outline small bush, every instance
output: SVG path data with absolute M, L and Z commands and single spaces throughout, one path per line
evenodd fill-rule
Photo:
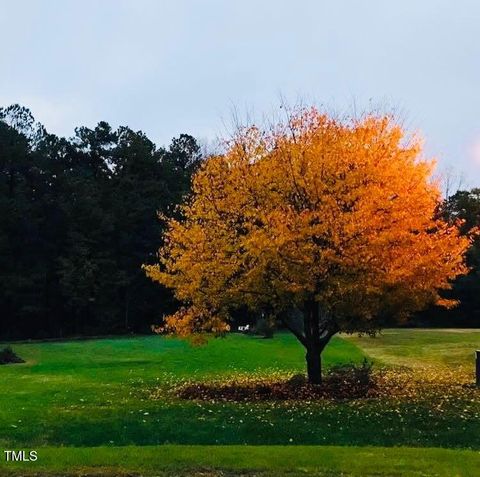
M 372 364 L 365 359 L 360 366 L 351 364 L 333 366 L 329 371 L 325 379 L 325 383 L 334 395 L 340 397 L 343 395 L 351 397 L 360 397 L 367 396 L 371 390 L 376 386 L 372 374 Z
M 299 387 L 305 386 L 307 384 L 307 380 L 305 375 L 301 374 L 296 374 L 287 380 L 287 385 L 294 388 Z
M 25 361 L 21 358 L 13 351 L 11 347 L 6 347 L 2 350 L 0 350 L 0 365 L 7 364 L 20 363 L 24 363 Z
M 274 326 L 273 321 L 267 318 L 260 318 L 257 322 L 255 328 L 255 334 L 263 336 L 265 338 L 273 338 L 274 334 Z

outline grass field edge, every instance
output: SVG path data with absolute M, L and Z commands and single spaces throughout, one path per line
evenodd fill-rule
M 346 473 L 350 475 L 404 475 L 473 476 L 480 468 L 480 451 L 436 448 L 392 447 L 306 446 L 252 446 L 236 445 L 214 446 L 192 445 L 162 445 L 158 446 L 95 447 L 52 447 L 38 448 L 38 462 L 5 462 L 3 455 L 0 470 L 7 475 L 26 475 L 41 472 L 115 471 L 128 472 L 140 472 L 146 476 L 158 471 L 192 470 L 205 468 L 238 471 L 258 470 L 259 471 L 322 472 Z

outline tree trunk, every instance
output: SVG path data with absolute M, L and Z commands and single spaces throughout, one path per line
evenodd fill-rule
M 312 300 L 306 303 L 304 315 L 304 332 L 303 343 L 307 351 L 306 356 L 308 380 L 310 384 L 318 385 L 322 383 L 321 354 L 333 335 L 339 330 L 334 321 L 325 317 L 321 312 L 319 303 Z
M 307 352 L 306 355 L 308 380 L 310 384 L 321 384 L 322 380 L 321 371 L 321 357 L 320 355 L 322 350 L 320 342 L 319 317 L 319 306 L 315 301 L 311 301 L 306 304 L 304 318 L 305 344 Z
M 308 383 L 312 384 L 319 385 L 322 383 L 321 354 L 321 350 L 317 349 L 309 348 L 306 354 Z
M 124 321 L 125 331 L 128 332 L 129 330 L 129 311 L 130 299 L 128 289 L 125 292 L 125 298 L 124 317 Z

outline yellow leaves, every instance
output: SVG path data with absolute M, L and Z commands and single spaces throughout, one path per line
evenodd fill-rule
M 221 335 L 230 330 L 229 325 L 225 322 L 225 318 L 220 314 L 216 315 L 210 310 L 206 309 L 202 309 L 194 305 L 187 307 L 181 307 L 176 313 L 165 318 L 165 325 L 162 327 L 154 327 L 153 331 L 157 333 L 175 333 L 181 336 L 188 336 L 194 333 L 199 333 L 203 331 L 217 335 Z M 201 336 L 199 336 L 200 341 L 203 341 Z
M 286 122 L 268 131 L 252 127 L 239 132 L 226 146 L 225 154 L 208 159 L 194 178 L 192 198 L 182 207 L 183 221 L 169 221 L 159 265 L 146 267 L 147 276 L 175 290 L 176 297 L 189 305 L 167 320 L 167 327 L 183 334 L 201 330 L 225 332 L 229 310 L 240 305 L 278 309 L 294 303 L 300 306 L 305 300 L 314 299 L 334 315 L 339 324 L 357 322 L 361 330 L 361 320 L 369 320 L 387 308 L 389 313 L 405 314 L 422 307 L 434 300 L 445 306 L 451 306 L 451 302 L 439 299 L 438 290 L 449 288 L 451 279 L 466 272 L 464 256 L 470 238 L 459 236 L 458 225 L 449 225 L 434 217 L 441 192 L 432 180 L 433 162 L 422 159 L 419 140 L 406 138 L 403 130 L 388 117 L 368 116 L 362 119 L 341 122 L 311 109 L 296 111 Z
M 439 306 L 446 307 L 444 308 L 450 309 L 456 307 L 454 306 L 458 306 L 459 302 L 458 300 L 451 300 L 439 297 L 436 301 L 436 304 Z

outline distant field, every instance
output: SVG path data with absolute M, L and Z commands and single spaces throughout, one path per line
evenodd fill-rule
M 293 446 L 322 445 L 319 455 L 326 461 L 315 460 L 312 466 L 320 473 L 329 467 L 331 473 L 317 475 L 336 475 L 348 471 L 353 475 L 368 475 L 376 458 L 381 459 L 385 466 L 408 466 L 412 458 L 411 475 L 429 475 L 413 465 L 413 460 L 425 459 L 427 471 L 434 462 L 452 458 L 452 454 L 433 447 L 473 449 L 478 452 L 459 454 L 459 473 L 437 475 L 470 475 L 466 469 L 479 465 L 480 435 L 480 401 L 465 403 L 462 396 L 440 409 L 438 403 L 427 401 L 410 402 L 386 399 L 337 402 L 295 402 L 231 403 L 182 401 L 172 394 L 171 388 L 187 380 L 201 381 L 235 376 L 239 379 L 246 375 L 286 377 L 304 371 L 304 351 L 291 335 L 280 334 L 270 341 L 231 333 L 226 339 L 216 339 L 201 347 L 191 347 L 187 342 L 155 336 L 145 337 L 23 344 L 13 345 L 16 352 L 28 361 L 24 365 L 0 366 L 0 447 L 7 449 L 34 449 L 46 446 L 42 464 L 55 471 L 54 461 L 65 469 L 72 458 L 80 466 L 98 465 L 111 466 L 115 454 L 121 452 L 126 470 L 151 471 L 134 464 L 135 458 L 154 461 L 155 445 L 173 445 L 165 455 L 165 447 L 158 448 L 168 468 L 156 465 L 169 475 L 178 475 L 172 469 L 179 469 L 183 448 L 174 445 L 281 445 L 285 448 L 271 448 L 273 462 L 285 462 L 284 471 L 298 471 L 305 465 L 285 456 Z M 378 338 L 339 337 L 333 340 L 325 354 L 325 365 L 349 362 L 361 362 L 366 355 L 380 365 L 471 367 L 473 381 L 473 350 L 480 347 L 480 331 L 387 330 Z M 261 462 L 270 462 L 268 446 L 250 462 L 246 458 L 238 460 L 236 470 L 260 469 L 280 475 L 278 470 Z M 229 468 L 231 461 L 220 451 L 207 450 L 214 462 L 204 461 L 205 467 Z M 392 446 L 421 447 L 426 449 L 383 450 L 379 449 Z M 350 467 L 344 463 L 347 446 L 353 446 Z M 308 461 L 316 448 L 298 448 Z M 118 446 L 130 446 L 127 455 L 118 450 Z M 22 464 L 23 471 L 33 469 L 33 464 Z M 14 471 L 14 466 L 3 463 L 4 469 Z M 58 446 L 75 446 L 71 450 L 67 448 L 55 450 Z M 379 469 L 380 475 L 395 475 Z M 153 390 L 158 399 L 150 399 Z M 97 452 L 90 449 L 101 445 Z
M 409 366 L 413 368 L 423 366 L 438 365 L 455 367 L 462 366 L 473 368 L 475 358 L 474 354 L 475 350 L 480 349 L 480 329 L 387 329 L 375 338 L 367 337 L 350 336 L 346 338 L 358 346 L 371 357 L 388 364 Z

